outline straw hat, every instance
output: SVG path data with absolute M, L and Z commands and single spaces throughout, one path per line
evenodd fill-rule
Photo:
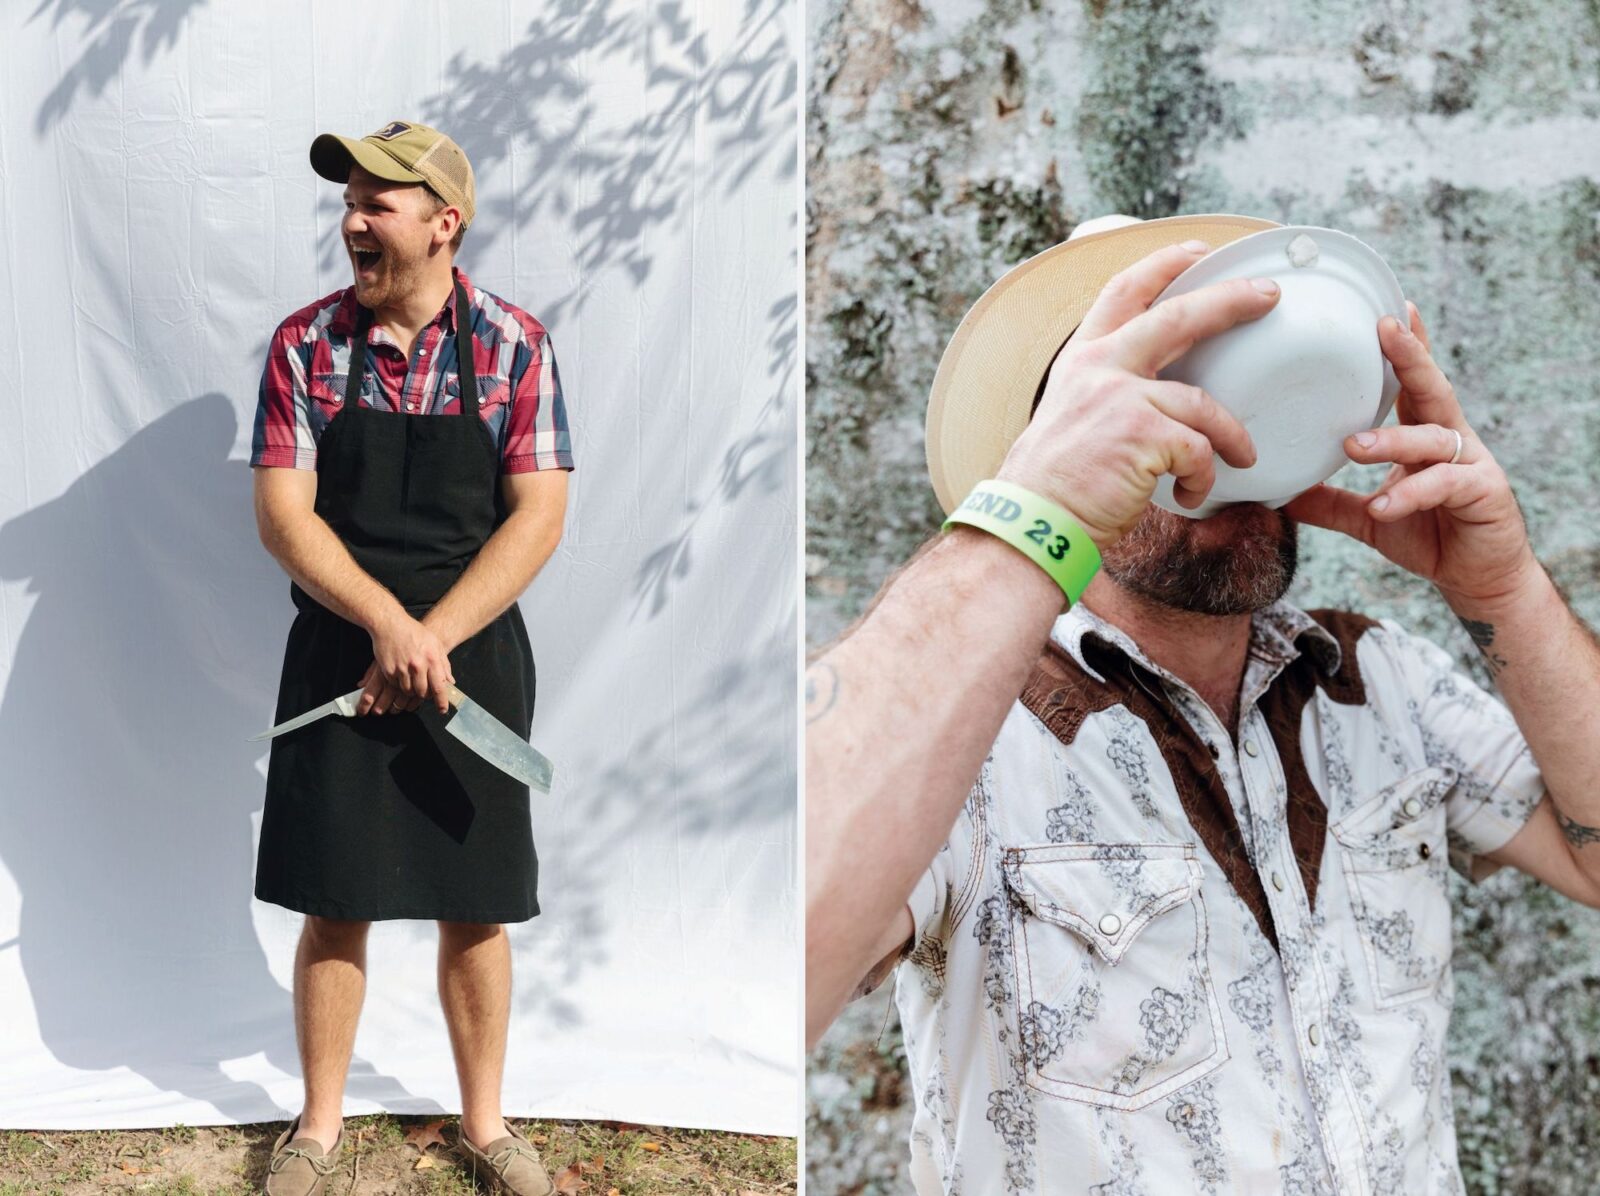
M 1014 440 L 1028 424 L 1036 395 L 1056 355 L 1112 276 L 1158 249 L 1192 239 L 1204 240 L 1214 249 L 1252 233 L 1279 226 L 1273 222 L 1245 216 L 1216 214 L 1173 217 L 1146 221 L 1124 216 L 1107 216 L 1078 224 L 1069 239 L 1012 268 L 987 290 L 965 316 L 942 356 L 931 390 L 926 423 L 926 451 L 931 480 L 944 512 L 951 512 L 977 482 L 993 477 Z

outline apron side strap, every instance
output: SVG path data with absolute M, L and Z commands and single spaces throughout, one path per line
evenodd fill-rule
M 472 346 L 472 328 L 470 303 L 464 288 L 458 279 L 455 286 L 457 363 L 461 414 L 476 418 L 479 413 L 479 405 L 475 366 L 475 357 Z

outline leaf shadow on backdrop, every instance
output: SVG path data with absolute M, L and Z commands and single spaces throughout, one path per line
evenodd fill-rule
M 53 29 L 72 19 L 80 22 L 86 42 L 77 60 L 68 67 L 36 113 L 35 128 L 40 135 L 50 132 L 67 114 L 82 91 L 98 98 L 137 52 L 147 66 L 160 53 L 174 48 L 186 17 L 206 0 L 41 0 L 29 20 L 37 20 L 48 14 Z
M 231 1081 L 220 1064 L 262 1052 L 284 1074 L 298 1074 L 290 995 L 271 975 L 251 921 L 249 887 L 254 868 L 250 814 L 259 807 L 263 784 L 246 741 L 272 707 L 259 682 L 278 671 L 288 582 L 257 543 L 247 466 L 229 459 L 238 418 L 228 397 L 209 393 L 165 413 L 75 480 L 63 494 L 0 525 L 0 578 L 26 579 L 37 600 L 18 641 L 0 714 L 0 858 L 21 892 L 18 949 L 43 1040 L 59 1061 L 80 1071 L 127 1067 L 161 1088 L 205 1101 L 239 1121 L 258 1121 L 277 1104 L 257 1084 Z M 357 1058 L 352 1065 L 350 1094 L 416 1112 L 443 1111 Z
M 616 3 L 564 1 L 530 23 L 520 41 L 491 65 L 451 59 L 446 89 L 423 106 L 424 120 L 452 132 L 485 180 L 523 159 L 536 163 L 535 183 L 525 189 L 482 187 L 485 230 L 555 224 L 572 232 L 578 280 L 566 293 L 536 296 L 538 316 L 553 326 L 562 318 L 581 319 L 588 279 L 620 266 L 639 284 L 659 265 L 649 234 L 686 214 L 695 186 L 732 194 L 752 179 L 793 182 L 797 68 L 780 3 L 748 3 L 730 48 L 713 57 L 681 4 L 668 3 L 643 16 Z M 730 654 L 699 687 L 623 747 L 618 759 L 564 798 L 585 813 L 585 832 L 564 843 L 557 911 L 565 923 L 564 952 L 518 985 L 518 1007 L 572 1025 L 582 1016 L 561 994 L 589 965 L 600 963 L 605 878 L 617 865 L 618 849 L 644 825 L 657 834 L 668 821 L 678 835 L 706 838 L 740 825 L 775 824 L 794 814 L 793 645 L 780 636 Z M 788 484 L 793 448 L 792 412 L 798 304 L 792 292 L 766 309 L 769 393 L 695 497 L 682 506 L 665 541 L 646 551 L 633 581 L 635 622 L 654 619 L 691 572 L 693 534 L 705 513 L 782 490 Z M 642 113 L 615 129 L 601 126 L 591 78 L 609 58 L 644 64 L 647 82 Z M 644 510 L 670 510 L 682 480 L 660 467 L 635 500 Z M 697 131 L 710 142 L 704 167 L 692 176 L 682 165 L 695 160 Z M 644 438 L 681 436 L 681 425 L 642 428 Z M 486 253 L 482 235 L 464 243 L 464 262 Z
M 565 0 L 551 16 L 533 21 L 522 41 L 491 68 L 467 63 L 458 55 L 449 63 L 450 86 L 425 109 L 430 122 L 452 130 L 485 174 L 501 166 L 514 151 L 536 163 L 540 185 L 522 193 L 514 188 L 488 205 L 495 225 L 523 225 L 550 217 L 570 225 L 577 232 L 576 258 L 584 278 L 620 263 L 637 283 L 648 278 L 655 263 L 645 234 L 675 216 L 690 197 L 675 163 L 694 152 L 697 127 L 711 132 L 709 184 L 730 195 L 760 170 L 780 185 L 794 179 L 794 111 L 798 67 L 787 38 L 782 5 L 748 2 L 732 49 L 712 59 L 680 3 L 664 4 L 646 19 L 616 15 L 617 4 Z M 791 434 L 784 420 L 793 386 L 798 304 L 790 294 L 767 310 L 770 396 L 754 417 L 753 427 L 726 450 L 710 496 L 690 503 L 676 533 L 647 555 L 635 582 L 640 611 L 659 614 L 673 582 L 688 575 L 692 533 L 704 510 L 718 502 L 734 503 L 749 484 L 769 495 L 782 487 Z M 587 82 L 574 66 L 585 54 L 637 56 L 646 68 L 649 109 L 613 135 L 592 130 L 596 108 Z M 580 286 L 540 302 L 551 323 L 583 302 Z
M 127 1065 L 161 1087 L 211 1101 L 235 1121 L 260 1120 L 271 1099 L 256 1086 L 224 1083 L 220 1062 L 262 1051 L 285 1074 L 299 1074 L 286 993 L 271 975 L 250 926 L 250 819 L 264 787 L 245 742 L 270 706 L 283 635 L 290 617 L 285 578 L 255 540 L 246 466 L 227 460 L 238 419 L 238 404 L 211 394 L 162 415 L 57 497 L 0 526 L 0 577 L 30 579 L 39 598 L 22 633 L 0 712 L 0 770 L 33 783 L 0 790 L 0 855 L 23 895 L 19 951 L 46 1045 L 66 1065 L 90 1070 Z M 676 218 L 696 185 L 732 194 L 752 179 L 793 180 L 797 68 L 782 3 L 748 3 L 730 49 L 712 57 L 678 3 L 640 14 L 615 3 L 561 0 L 492 65 L 450 61 L 447 86 L 421 110 L 460 139 L 487 182 L 515 151 L 540 163 L 533 185 L 485 204 L 495 226 L 551 221 L 572 233 L 579 281 L 567 293 L 539 299 L 541 317 L 581 316 L 586 277 L 619 263 L 639 282 L 657 265 L 646 234 Z M 794 816 L 793 628 L 726 654 L 675 707 L 645 728 L 572 798 L 596 823 L 567 847 L 554 903 L 567 943 L 517 977 L 517 1007 L 564 1025 L 583 1021 L 564 990 L 602 957 L 604 883 L 620 841 L 669 820 L 675 836 L 710 838 L 738 825 L 779 825 Z M 680 513 L 662 544 L 646 553 L 634 581 L 634 622 L 651 623 L 690 572 L 692 537 L 706 511 L 789 489 L 797 302 L 792 294 L 766 310 L 769 394 Z M 88 46 L 40 106 L 36 128 L 47 137 L 77 101 L 101 96 L 131 58 L 172 49 L 198 0 L 43 0 L 33 16 L 86 21 Z M 648 111 L 615 130 L 589 128 L 601 106 L 574 61 L 603 65 L 607 55 L 639 55 L 648 65 Z M 348 1091 L 398 1112 L 439 1110 L 357 1058 Z M 640 508 L 667 511 L 683 479 L 645 478 Z M 330 193 L 322 252 L 325 266 L 338 256 L 337 201 Z M 114 981 L 96 993 L 81 986 L 86 957 Z M 284 1015 L 250 1021 L 232 1011 L 261 1008 L 268 989 Z M 122 793 L 170 793 L 161 808 L 130 806 Z M 125 893 L 111 910 L 85 906 L 84 892 Z M 40 751 L 66 728 L 74 747 L 55 755 Z M 203 856 L 187 846 L 201 841 L 237 848 Z M 467 239 L 464 265 L 486 248 L 483 236 Z M 172 1042 L 196 1043 L 189 1059 L 172 1059 Z M 195 660 L 197 626 L 215 651 Z

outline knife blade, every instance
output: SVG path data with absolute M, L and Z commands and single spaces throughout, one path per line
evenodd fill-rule
M 362 687 L 348 693 L 273 727 L 266 731 L 250 737 L 250 741 L 259 741 L 272 738 L 305 725 L 331 714 L 337 714 L 347 717 L 355 716 L 357 704 L 364 690 Z
M 507 774 L 544 793 L 549 793 L 553 775 L 553 764 L 523 738 L 465 695 L 459 688 L 451 685 L 448 697 L 456 712 L 445 727 L 448 732 L 481 757 Z

